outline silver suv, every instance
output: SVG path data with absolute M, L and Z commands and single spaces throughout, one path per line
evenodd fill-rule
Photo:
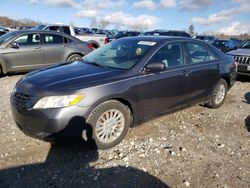
M 250 76 L 250 40 L 249 40 L 244 43 L 236 50 L 231 51 L 226 54 L 232 55 L 235 60 L 238 64 L 238 74 L 245 75 L 246 75 Z

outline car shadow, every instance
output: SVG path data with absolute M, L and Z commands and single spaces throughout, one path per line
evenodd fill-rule
M 244 82 L 249 82 L 250 80 L 250 76 L 239 75 L 238 73 L 237 77 L 237 81 Z
M 53 136 L 57 137 L 60 141 L 59 144 L 52 144 L 45 161 L 46 162 L 26 165 L 0 170 L 0 183 L 1 187 L 30 187 L 34 188 L 39 187 L 127 187 L 170 187 L 157 178 L 148 173 L 133 167 L 110 165 L 114 167 L 103 168 L 108 159 L 102 158 L 98 164 L 94 163 L 99 159 L 99 154 L 94 141 L 92 138 L 92 130 L 91 126 L 85 124 L 83 117 L 73 117 L 69 124 L 64 130 Z M 72 144 L 74 140 L 78 142 L 73 144 Z M 96 167 L 99 165 L 103 167 Z
M 245 120 L 245 125 L 248 131 L 250 132 L 250 114 Z
M 248 104 L 250 104 L 250 92 L 248 92 L 244 95 L 245 101 L 242 101 Z

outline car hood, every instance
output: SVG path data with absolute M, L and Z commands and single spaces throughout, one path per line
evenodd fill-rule
M 240 48 L 241 49 L 234 50 L 227 53 L 227 54 L 234 55 L 246 56 L 250 56 L 250 49 L 246 49 Z
M 118 80 L 120 78 L 124 71 L 120 70 L 105 68 L 97 66 L 76 61 L 76 62 L 60 64 L 55 66 L 42 69 L 34 71 L 21 78 L 16 85 L 16 91 L 32 95 L 36 95 L 38 93 L 44 93 L 42 92 L 51 93 L 70 93 L 90 87 L 94 86 L 114 80 Z

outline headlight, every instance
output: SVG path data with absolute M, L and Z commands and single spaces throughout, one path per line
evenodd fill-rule
M 34 106 L 33 109 L 40 109 L 53 108 L 57 108 L 71 106 L 75 105 L 81 101 L 84 97 L 84 95 L 67 95 L 63 96 L 52 96 L 44 97 L 37 102 Z

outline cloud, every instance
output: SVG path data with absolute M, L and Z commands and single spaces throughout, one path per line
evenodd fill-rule
M 153 16 L 145 15 L 133 16 L 129 14 L 126 14 L 120 11 L 121 12 L 117 12 L 111 13 L 107 15 L 100 19 L 101 20 L 110 23 L 110 24 L 119 25 L 125 26 L 131 28 L 140 28 L 142 29 L 149 28 L 157 24 L 158 20 L 159 21 L 157 17 Z
M 177 1 L 175 0 L 161 0 L 159 6 L 159 7 L 164 8 L 171 8 L 176 6 L 177 5 Z
M 83 10 L 79 11 L 74 14 L 73 15 L 77 17 L 84 18 L 93 18 L 97 17 L 98 14 L 96 10 Z
M 219 29 L 219 33 L 222 33 L 228 35 L 235 35 L 246 34 L 244 33 L 250 34 L 250 22 L 241 22 L 237 21 L 232 23 L 231 24 L 230 26 Z
M 93 10 L 99 9 L 97 10 L 111 9 L 116 7 L 120 7 L 128 5 L 127 4 L 125 0 L 119 0 L 115 1 L 109 0 L 101 0 L 103 1 L 97 0 L 84 0 L 82 4 L 82 9 L 95 9 Z
M 33 4 L 43 3 L 48 5 L 57 6 L 66 6 L 66 7 L 68 6 L 76 9 L 80 9 L 81 7 L 80 3 L 78 3 L 73 0 L 29 0 L 28 3 Z
M 80 4 L 75 2 L 74 0 L 44 0 L 44 3 L 49 5 L 60 6 L 69 6 L 74 8 L 79 9 L 81 8 Z
M 132 6 L 134 8 L 140 8 L 155 9 L 157 6 L 157 4 L 151 0 L 143 0 L 135 2 Z
M 146 29 L 151 27 L 157 24 L 159 20 L 157 17 L 143 14 L 143 15 L 134 16 L 130 14 L 127 14 L 121 11 L 117 11 L 119 7 L 123 7 L 127 5 L 126 0 L 120 0 L 114 1 L 116 0 L 84 0 L 80 3 L 76 3 L 80 1 L 72 0 L 29 0 L 29 3 L 36 4 L 41 3 L 49 5 L 58 6 L 68 6 L 73 8 L 77 10 L 73 15 L 73 16 L 81 18 L 86 18 L 98 23 L 102 23 L 104 22 L 108 24 L 118 25 L 126 27 L 133 29 Z M 154 1 L 146 0 L 150 3 L 150 2 L 154 4 Z M 170 4 L 173 4 L 172 0 L 170 0 Z M 165 3 L 164 6 L 170 6 Z M 139 6 L 141 5 L 136 5 Z
M 242 4 L 246 4 L 249 3 L 249 0 L 233 0 L 233 2 Z
M 193 24 L 207 25 L 214 24 L 218 24 L 223 22 L 229 19 L 235 15 L 239 14 L 248 13 L 250 12 L 250 9 L 248 8 L 250 5 L 249 1 L 248 4 L 242 4 L 240 7 L 228 9 L 229 10 L 223 10 L 217 13 L 211 15 L 207 18 L 199 17 L 194 17 L 189 21 Z
M 213 2 L 213 0 L 180 0 L 179 3 L 180 10 L 188 10 L 186 11 L 192 10 L 190 11 L 197 10 L 203 10 L 208 8 Z
M 141 1 L 134 2 L 134 5 L 133 3 L 132 8 L 145 8 L 149 9 L 164 8 L 171 8 L 176 6 L 177 2 L 176 1 L 178 0 L 161 0 L 158 4 L 151 0 L 139 0 Z

